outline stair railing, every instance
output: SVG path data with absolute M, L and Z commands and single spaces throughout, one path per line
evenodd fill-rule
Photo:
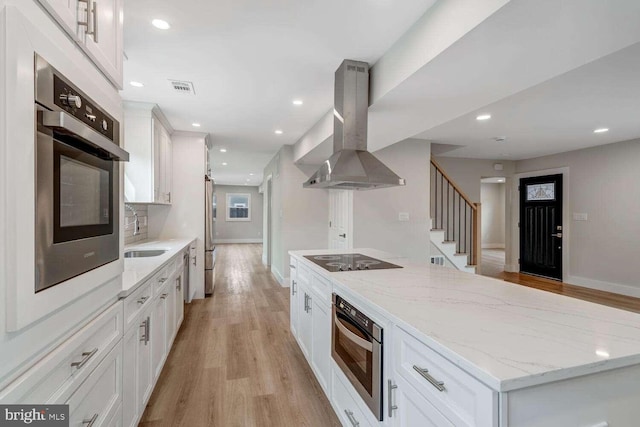
M 481 203 L 474 203 L 450 177 L 437 162 L 432 156 L 431 161 L 431 216 L 434 229 L 445 230 L 445 241 L 456 243 L 456 253 L 461 254 L 467 254 L 467 265 L 479 267 L 481 256 L 481 240 L 480 236 L 481 222 Z

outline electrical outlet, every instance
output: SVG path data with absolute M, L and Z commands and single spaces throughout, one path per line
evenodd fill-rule
M 399 212 L 398 216 L 398 220 L 402 222 L 406 222 L 410 220 L 410 214 L 407 212 Z

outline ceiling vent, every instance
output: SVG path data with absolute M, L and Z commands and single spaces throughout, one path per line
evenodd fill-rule
M 188 95 L 195 95 L 195 92 L 194 87 L 192 82 L 185 81 L 171 80 L 170 81 L 170 82 L 174 90 L 178 93 Z

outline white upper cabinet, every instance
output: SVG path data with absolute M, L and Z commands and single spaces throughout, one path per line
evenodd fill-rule
M 58 23 L 76 42 L 97 67 L 116 88 L 122 89 L 123 73 L 123 0 L 38 0 L 49 13 Z
M 171 204 L 172 174 L 172 146 L 170 134 L 172 130 L 167 120 L 157 106 L 153 104 L 132 102 L 126 102 L 125 106 L 124 131 L 124 147 L 130 154 L 130 161 L 125 164 L 125 202 Z

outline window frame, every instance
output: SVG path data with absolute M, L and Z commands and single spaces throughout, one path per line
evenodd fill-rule
M 226 204 L 225 208 L 226 214 L 226 222 L 251 222 L 251 193 L 226 193 Z M 247 218 L 230 218 L 230 199 L 233 197 L 246 197 L 248 202 L 247 203 L 248 214 Z

